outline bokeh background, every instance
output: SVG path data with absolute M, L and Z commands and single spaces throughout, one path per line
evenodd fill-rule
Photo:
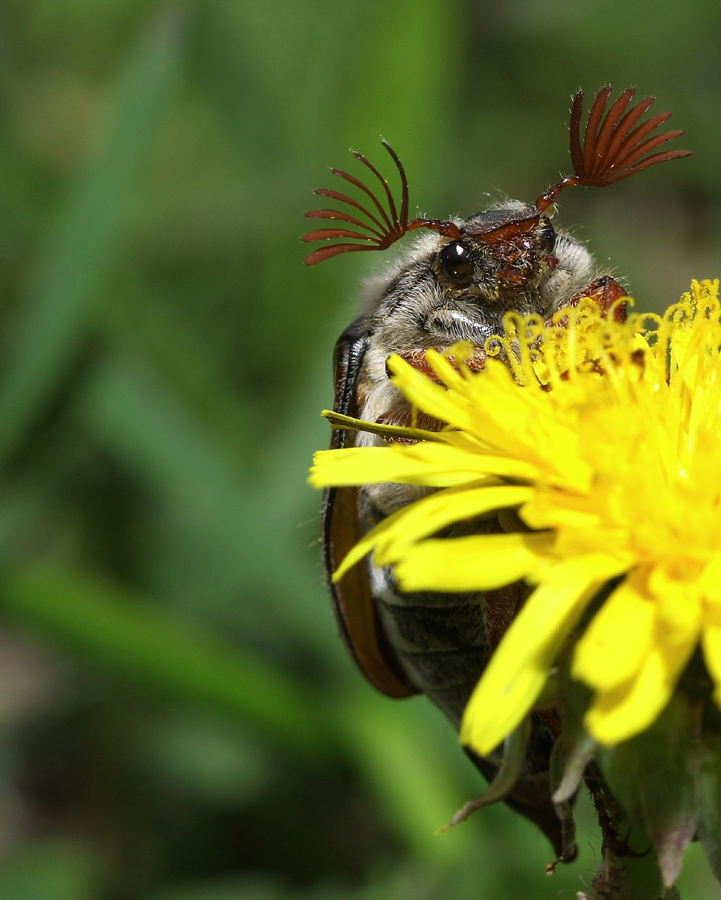
M 687 133 L 678 145 L 696 153 L 603 191 L 577 189 L 563 195 L 559 219 L 591 244 L 601 262 L 625 277 L 641 306 L 660 308 L 675 300 L 693 278 L 721 276 L 721 138 L 720 6 L 716 0 L 613 2 L 598 0 L 190 0 L 183 2 L 140 0 L 3 0 L 0 6 L 0 899 L 9 900 L 436 900 L 574 897 L 599 852 L 598 828 L 581 800 L 580 862 L 543 877 L 551 850 L 528 824 L 495 807 L 442 837 L 433 832 L 482 786 L 441 717 L 422 699 L 396 703 L 375 695 L 346 658 L 326 599 L 319 562 L 318 499 L 304 481 L 311 454 L 329 440 L 318 410 L 331 403 L 331 345 L 355 311 L 358 282 L 383 261 L 358 253 L 307 270 L 300 238 L 314 187 L 332 185 L 327 166 L 352 167 L 350 144 L 385 165 L 379 134 L 391 140 L 409 172 L 412 205 L 432 215 L 469 214 L 505 194 L 531 201 L 568 168 L 567 119 L 571 94 L 581 86 L 591 95 L 606 82 L 656 95 Z M 685 898 L 721 898 L 701 854 L 693 847 L 682 877 Z

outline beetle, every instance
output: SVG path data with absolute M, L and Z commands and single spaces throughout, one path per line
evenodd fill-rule
M 606 187 L 661 162 L 689 155 L 689 151 L 656 149 L 684 132 L 657 130 L 672 114 L 664 112 L 643 120 L 655 99 L 650 96 L 631 106 L 634 89 L 625 90 L 609 108 L 611 88 L 606 86 L 595 96 L 582 139 L 583 91 L 576 93 L 570 116 L 570 151 L 574 172 L 549 187 L 532 205 L 508 200 L 465 218 L 409 218 L 408 181 L 401 160 L 386 140 L 382 140 L 402 183 L 399 203 L 377 167 L 359 152 L 352 152 L 380 184 L 380 193 L 344 170 L 330 170 L 366 195 L 362 202 L 334 189 L 318 189 L 314 193 L 345 205 L 345 209 L 316 209 L 305 214 L 312 219 L 328 220 L 334 224 L 309 231 L 302 240 L 325 242 L 304 260 L 310 266 L 346 252 L 386 250 L 409 232 L 426 231 L 367 285 L 365 309 L 340 336 L 334 353 L 335 412 L 378 424 L 411 425 L 417 415 L 390 379 L 385 363 L 394 352 L 433 378 L 424 356 L 429 347 L 443 352 L 462 339 L 477 348 L 468 366 L 483 369 L 486 341 L 503 330 L 503 315 L 510 310 L 547 318 L 590 297 L 606 312 L 623 318 L 623 287 L 610 275 L 598 270 L 589 250 L 572 236 L 555 228 L 550 213 L 556 197 L 570 185 Z M 465 705 L 492 653 L 526 596 L 524 584 L 474 594 L 400 593 L 391 567 L 380 568 L 370 559 L 334 583 L 330 576 L 363 533 L 428 490 L 410 485 L 384 484 L 326 490 L 323 507 L 322 543 L 329 588 L 342 635 L 363 674 L 381 692 L 395 699 L 425 693 L 458 728 Z M 576 852 L 564 839 L 548 782 L 549 755 L 559 727 L 553 713 L 535 714 L 526 768 L 505 801 L 544 830 L 560 859 L 572 859 Z M 388 439 L 371 433 L 334 430 L 331 447 L 372 445 Z M 492 515 L 445 532 L 446 536 L 500 530 L 499 522 Z M 481 759 L 469 752 L 479 769 L 491 780 L 498 769 L 499 756 Z M 443 423 L 417 423 L 423 427 L 442 427 Z

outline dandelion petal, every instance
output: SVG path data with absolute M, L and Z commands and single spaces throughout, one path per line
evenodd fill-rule
M 465 711 L 461 731 L 461 742 L 483 755 L 490 753 L 521 720 L 532 707 L 547 679 L 549 669 L 563 642 L 576 623 L 587 604 L 599 588 L 599 583 L 586 578 L 562 583 L 544 583 L 532 594 L 496 650 Z
M 396 568 L 396 575 L 403 591 L 436 590 L 459 592 L 494 589 L 533 575 L 545 564 L 544 552 L 550 548 L 553 538 L 549 533 L 534 534 L 503 534 L 483 535 L 444 540 L 434 539 L 416 544 L 406 552 Z
M 632 678 L 640 669 L 651 643 L 656 612 L 653 602 L 639 594 L 631 580 L 627 579 L 610 596 L 596 615 L 575 648 L 572 675 L 597 689 L 607 691 L 617 687 Z
M 697 632 L 684 643 L 678 641 L 678 636 L 665 633 L 665 629 L 657 627 L 652 647 L 647 651 L 643 664 L 635 677 L 614 690 L 597 692 L 585 718 L 585 726 L 593 738 L 599 742 L 611 746 L 628 739 L 649 727 L 670 699 L 679 676 L 695 648 L 698 636 Z

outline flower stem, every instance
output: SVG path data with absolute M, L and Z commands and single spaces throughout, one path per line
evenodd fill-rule
M 676 887 L 664 888 L 656 850 L 647 834 L 635 823 L 632 830 L 634 848 L 648 848 L 648 852 L 634 852 L 624 840 L 620 845 L 617 836 L 631 834 L 631 824 L 623 807 L 612 794 L 598 768 L 594 766 L 594 777 L 599 783 L 604 799 L 604 819 L 601 823 L 604 834 L 602 849 L 602 860 L 594 873 L 589 891 L 578 893 L 577 900 L 682 900 Z
M 652 852 L 642 858 L 619 857 L 612 851 L 605 853 L 602 862 L 594 874 L 589 892 L 578 892 L 577 900 L 682 900 L 676 887 L 664 888 L 662 882 L 656 854 Z

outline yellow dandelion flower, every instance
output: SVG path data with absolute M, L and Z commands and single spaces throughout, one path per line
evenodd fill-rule
M 394 514 L 365 536 L 343 564 L 340 574 L 371 551 L 377 565 L 393 565 L 402 590 L 485 591 L 523 579 L 534 589 L 495 652 L 466 709 L 460 739 L 485 755 L 502 741 L 535 704 L 561 649 L 582 620 L 590 618 L 574 649 L 571 674 L 594 691 L 584 724 L 593 739 L 613 746 L 647 728 L 667 704 L 692 653 L 700 645 L 721 706 L 721 312 L 717 282 L 693 283 L 691 292 L 662 316 L 632 315 L 622 324 L 591 308 L 566 313 L 565 321 L 547 327 L 537 319 L 509 318 L 500 338 L 506 362 L 490 359 L 484 373 L 470 373 L 429 350 L 427 359 L 443 384 L 439 385 L 397 357 L 388 362 L 397 385 L 416 408 L 448 423 L 448 427 L 415 444 L 318 452 L 311 479 L 318 486 L 394 481 L 431 486 L 439 490 Z M 432 536 L 449 524 L 496 510 L 508 533 L 442 539 Z M 608 595 L 598 609 L 593 602 L 605 588 Z

